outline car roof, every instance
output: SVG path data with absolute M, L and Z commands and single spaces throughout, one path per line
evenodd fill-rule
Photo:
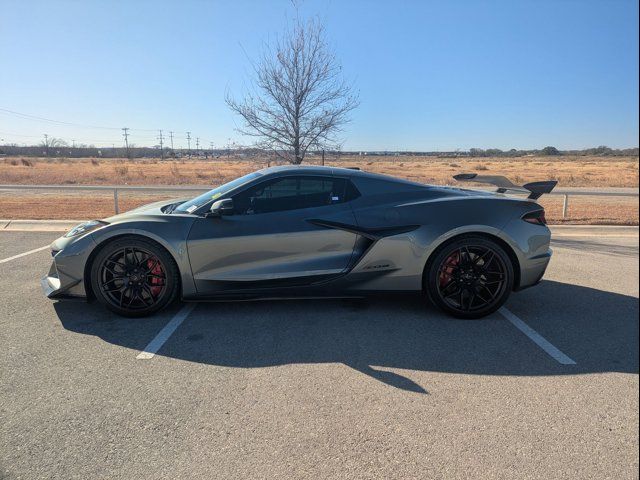
M 391 176 L 363 171 L 357 168 L 350 168 L 330 166 L 302 165 L 280 165 L 266 168 L 258 171 L 264 175 L 268 175 L 282 173 L 297 174 L 336 175 L 354 177 L 363 177 L 401 183 L 424 186 L 428 186 L 427 185 Z
M 304 165 L 278 165 L 260 170 L 260 173 L 267 174 L 284 172 L 288 173 L 317 174 L 332 175 L 338 173 L 346 174 L 361 173 L 359 170 L 347 168 L 328 166 Z

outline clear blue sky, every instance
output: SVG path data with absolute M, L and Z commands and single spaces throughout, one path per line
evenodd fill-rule
M 535 148 L 551 145 L 561 148 L 581 148 L 604 144 L 613 147 L 638 147 L 638 0 L 564 1 L 405 1 L 305 0 L 300 8 L 305 16 L 317 15 L 325 22 L 330 42 L 344 67 L 344 74 L 359 90 L 361 102 L 344 134 L 346 150 L 450 150 L 474 147 Z M 250 71 L 246 55 L 256 57 L 262 42 L 279 34 L 293 11 L 289 0 L 255 1 L 50 1 L 4 0 L 0 9 L 0 108 L 72 123 L 182 132 L 189 130 L 207 147 L 211 141 L 220 148 L 230 140 L 248 144 L 234 130 L 238 121 L 224 105 L 225 90 L 240 94 Z M 37 143 L 43 133 L 98 145 L 122 144 L 119 130 L 66 127 L 16 117 L 0 112 L 0 140 L 19 143 Z M 139 145 L 153 145 L 155 132 L 134 130 L 132 141 Z M 180 132 L 175 146 L 186 145 Z

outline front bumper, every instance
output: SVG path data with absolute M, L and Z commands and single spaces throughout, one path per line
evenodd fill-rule
M 41 287 L 44 294 L 50 299 L 73 298 L 86 298 L 86 294 L 84 278 L 84 271 L 86 262 L 93 240 L 88 237 L 79 241 L 62 237 L 53 242 L 51 246 L 53 259 L 48 272 L 41 280 Z
M 44 276 L 41 280 L 41 287 L 45 295 L 49 298 L 56 298 L 56 294 L 61 290 L 60 280 L 56 277 L 48 276 Z
M 50 268 L 49 273 L 41 278 L 41 287 L 45 296 L 51 299 L 74 298 L 81 299 L 86 298 L 86 294 L 82 278 L 74 278 L 64 274 L 59 273 L 54 259 Z

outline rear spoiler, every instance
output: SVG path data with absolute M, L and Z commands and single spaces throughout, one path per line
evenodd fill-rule
M 462 181 L 489 184 L 498 187 L 497 192 L 502 193 L 511 192 L 528 194 L 528 199 L 538 199 L 544 194 L 550 193 L 557 185 L 557 181 L 543 181 L 533 182 L 520 186 L 515 184 L 505 177 L 497 175 L 479 175 L 476 173 L 463 173 L 452 176 L 455 180 Z

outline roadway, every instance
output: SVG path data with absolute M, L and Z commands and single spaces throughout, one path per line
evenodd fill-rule
M 566 227 L 555 229 L 554 257 L 543 284 L 513 295 L 503 311 L 481 321 L 450 320 L 417 297 L 388 297 L 365 300 L 314 300 L 178 305 L 155 317 L 139 320 L 119 319 L 95 304 L 50 302 L 41 295 L 39 277 L 48 270 L 50 255 L 46 249 L 27 254 L 50 243 L 59 232 L 0 231 L 0 475 L 1 479 L 306 478 L 638 478 L 638 228 Z

